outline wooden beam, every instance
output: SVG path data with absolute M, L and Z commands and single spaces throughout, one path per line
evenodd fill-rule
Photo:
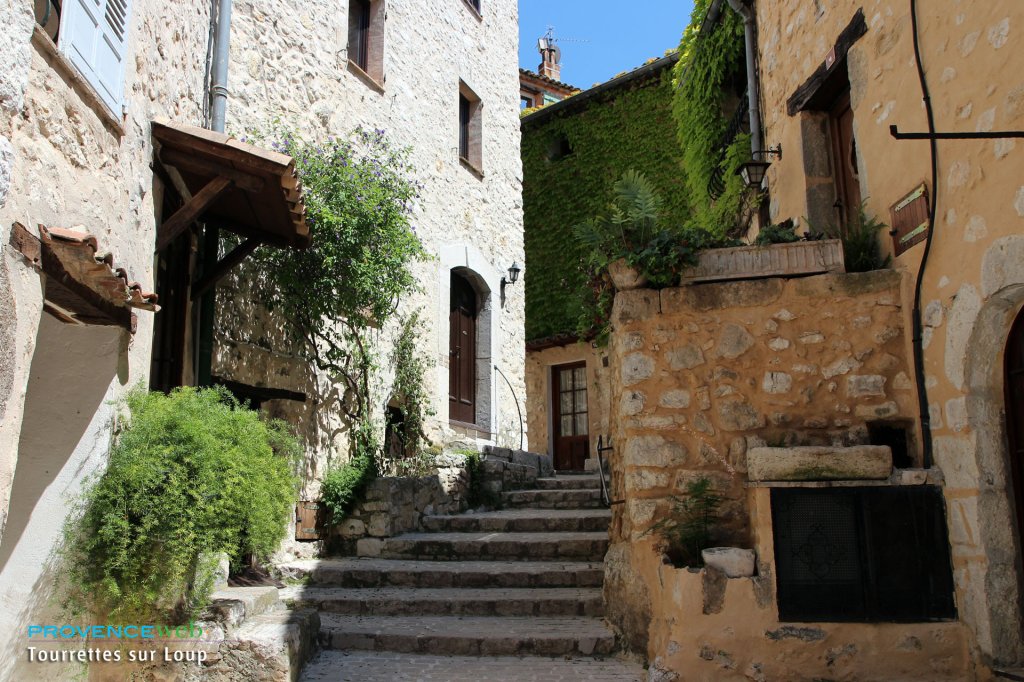
M 841 33 L 833 47 L 835 58 L 834 62 L 829 66 L 823 61 L 806 81 L 796 89 L 787 101 L 787 113 L 791 116 L 806 109 L 808 105 L 818 92 L 826 83 L 836 68 L 843 63 L 849 50 L 856 41 L 866 34 L 868 29 L 862 7 L 856 11 L 851 20 Z
M 198 175 L 221 176 L 231 179 L 237 187 L 249 192 L 262 192 L 265 185 L 264 179 L 257 175 L 234 169 L 227 165 L 219 163 L 197 155 L 189 155 L 173 149 L 161 149 L 160 154 L 161 163 Z
M 167 220 L 162 223 L 159 229 L 156 248 L 157 252 L 161 251 L 208 209 L 217 198 L 233 184 L 231 179 L 221 176 L 213 179 Z
M 16 221 L 12 224 L 12 228 L 9 239 L 9 243 L 13 248 L 24 256 L 34 267 L 38 268 L 42 266 L 41 257 L 41 243 L 39 239 L 33 235 L 29 231 L 26 227 Z
M 261 401 L 268 400 L 292 400 L 300 402 L 304 402 L 308 399 L 305 393 L 285 389 L 253 386 L 230 380 L 217 376 L 211 377 L 213 383 L 224 386 L 237 396 L 242 396 L 261 399 Z
M 209 274 L 205 274 L 193 284 L 190 296 L 192 300 L 196 300 L 205 293 L 234 268 L 246 259 L 261 243 L 258 238 L 250 237 L 236 247 L 217 263 Z

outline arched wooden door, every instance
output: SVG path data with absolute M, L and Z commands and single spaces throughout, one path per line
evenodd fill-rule
M 1015 505 L 1016 509 L 1019 544 L 1024 556 L 1024 310 L 1017 317 L 1010 332 L 1005 353 L 1005 387 L 1006 419 L 1011 471 Z
M 466 278 L 453 271 L 451 275 L 450 338 L 449 363 L 449 419 L 470 424 L 476 424 L 475 390 L 476 374 L 477 297 L 472 286 Z

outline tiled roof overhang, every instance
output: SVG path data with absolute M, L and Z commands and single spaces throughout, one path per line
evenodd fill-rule
M 124 268 L 115 268 L 112 253 L 100 251 L 98 240 L 92 235 L 80 230 L 46 227 L 39 224 L 39 237 L 34 236 L 21 223 L 13 223 L 10 244 L 25 257 L 32 266 L 47 276 L 45 282 L 44 309 L 65 323 L 120 326 L 134 334 L 136 321 L 131 308 L 157 312 L 157 294 L 145 292 L 138 282 L 130 281 Z
M 306 220 L 301 186 L 292 157 L 239 141 L 225 134 L 165 120 L 153 120 L 152 129 L 156 156 L 170 176 L 171 184 L 185 202 L 184 206 L 165 220 L 158 231 L 157 251 L 162 249 L 200 217 L 221 227 L 260 243 L 283 247 L 306 248 L 312 242 Z

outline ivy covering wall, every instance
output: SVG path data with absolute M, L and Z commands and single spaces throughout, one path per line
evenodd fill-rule
M 642 172 L 655 186 L 664 199 L 664 219 L 671 224 L 684 224 L 690 216 L 681 179 L 682 151 L 677 140 L 677 127 L 672 115 L 673 86 L 670 68 L 642 82 L 628 84 L 586 104 L 586 108 L 557 113 L 537 123 L 525 122 L 522 139 L 524 223 L 525 233 L 526 338 L 530 341 L 575 331 L 586 291 L 582 251 L 570 233 L 573 226 L 600 213 L 611 200 L 613 184 L 630 168 Z

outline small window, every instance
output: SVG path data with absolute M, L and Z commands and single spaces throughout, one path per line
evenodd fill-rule
M 534 107 L 533 99 L 527 96 L 521 96 L 520 107 L 521 111 L 527 109 Z
M 559 161 L 573 154 L 573 150 L 567 137 L 563 132 L 554 136 L 551 141 L 548 148 L 548 159 L 551 161 Z
M 38 25 L 56 44 L 59 52 L 66 57 L 94 89 L 104 104 L 119 118 L 122 111 L 127 40 L 126 36 L 129 24 L 130 0 L 35 0 L 35 17 Z
M 384 32 L 383 27 L 384 19 L 383 0 L 350 0 L 349 9 L 349 32 L 348 52 L 349 64 L 355 74 L 365 80 L 369 79 L 371 86 L 381 89 L 384 81 L 383 66 L 383 42 Z
M 460 83 L 459 101 L 459 136 L 458 151 L 460 160 L 478 175 L 483 172 L 482 157 L 482 104 L 479 98 L 464 83 Z
M 482 4 L 482 0 L 464 0 L 477 14 L 481 14 Z
M 944 501 L 941 490 L 933 486 L 810 489 L 780 488 L 771 491 L 772 522 L 775 541 L 779 616 L 781 621 L 812 622 L 922 622 L 956 618 L 952 573 Z

